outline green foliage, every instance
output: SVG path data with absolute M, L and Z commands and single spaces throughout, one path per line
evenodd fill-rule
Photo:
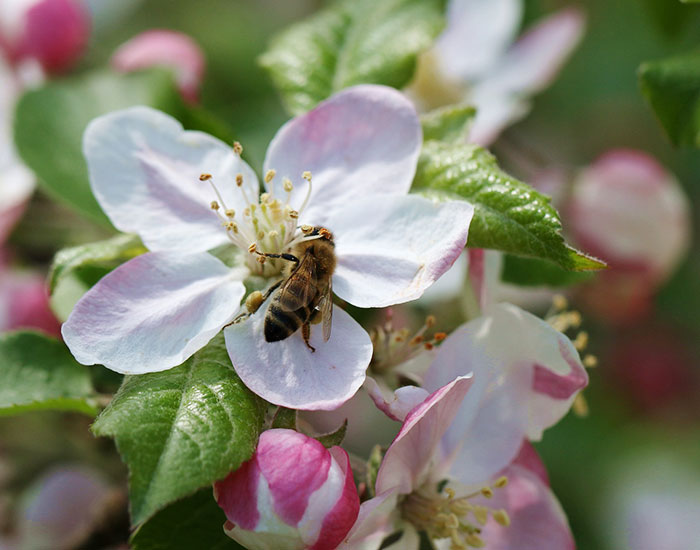
M 97 203 L 90 189 L 86 164 L 82 152 L 82 137 L 87 124 L 94 118 L 112 111 L 135 105 L 148 105 L 162 110 L 180 119 L 186 127 L 200 129 L 228 138 L 228 132 L 207 113 L 187 107 L 179 95 L 170 72 L 156 69 L 127 75 L 104 72 L 92 73 L 65 80 L 50 82 L 41 88 L 26 93 L 18 103 L 15 119 L 15 140 L 19 153 L 30 168 L 37 174 L 40 184 L 51 194 L 92 219 L 107 224 L 108 220 Z
M 342 425 L 336 430 L 327 434 L 316 437 L 317 440 L 321 443 L 327 448 L 332 448 L 330 447 L 341 445 L 345 437 L 347 431 L 348 421 L 349 420 L 345 419 Z
M 284 429 L 297 430 L 297 412 L 296 410 L 283 407 L 279 407 L 273 419 L 271 427 L 273 429 Z
M 429 112 L 421 116 L 421 122 L 425 141 L 434 140 L 452 143 L 463 142 L 467 136 L 470 125 L 475 115 L 476 111 L 472 106 L 464 104 L 456 104 L 442 107 Z
M 661 60 L 646 62 L 641 65 L 638 72 L 642 93 L 650 104 L 673 144 L 677 146 L 700 147 L 700 51 Z
M 414 186 L 418 190 L 437 198 L 460 198 L 468 200 L 475 206 L 474 218 L 470 226 L 468 247 L 495 249 L 510 253 L 549 260 L 566 269 L 575 271 L 601 269 L 604 264 L 568 246 L 561 235 L 561 225 L 558 214 L 550 204 L 549 198 L 539 193 L 529 186 L 504 173 L 489 152 L 475 145 L 462 145 L 430 141 L 425 144 L 419 160 Z
M 529 258 L 505 254 L 501 278 L 503 282 L 524 286 L 534 286 L 565 287 L 588 280 L 594 275 L 590 272 L 568 271 L 549 261 L 533 258 Z
M 57 340 L 36 332 L 22 331 L 6 333 L 0 336 L 0 415 L 12 415 L 28 411 L 47 410 L 75 411 L 92 416 L 97 415 L 89 369 L 77 363 L 64 345 Z
M 414 73 L 418 54 L 428 48 L 444 27 L 444 0 L 342 0 L 286 30 L 274 40 L 269 49 L 260 59 L 261 64 L 268 70 L 289 112 L 299 114 L 314 107 L 317 103 L 344 88 L 363 83 L 381 84 L 399 88 L 408 84 Z
M 49 291 L 51 295 L 61 280 L 78 270 L 87 270 L 91 268 L 103 269 L 108 271 L 117 267 L 123 263 L 147 251 L 136 235 L 121 234 L 106 240 L 64 249 L 57 253 L 52 264 L 48 277 Z
M 126 377 L 122 386 L 111 403 L 96 420 L 92 430 L 98 435 L 113 436 L 119 451 L 130 470 L 130 494 L 132 522 L 139 525 L 167 505 L 225 476 L 253 454 L 263 422 L 264 410 L 261 400 L 249 391 L 235 374 L 226 351 L 223 336 L 219 335 L 211 343 L 180 366 L 165 372 Z
M 196 548 L 211 550 L 235 550 L 244 548 L 224 534 L 223 525 L 226 520 L 224 513 L 215 502 L 211 488 L 206 488 L 182 500 L 178 501 L 157 513 L 134 533 L 130 541 L 131 549 L 136 550 L 190 550 Z

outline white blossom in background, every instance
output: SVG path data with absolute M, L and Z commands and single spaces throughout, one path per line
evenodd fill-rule
M 359 307 L 382 307 L 416 299 L 451 266 L 465 245 L 474 207 L 463 201 L 437 203 L 409 193 L 422 141 L 420 124 L 413 105 L 399 92 L 382 86 L 365 85 L 347 89 L 282 127 L 270 144 L 265 161 L 265 193 L 259 196 L 257 176 L 231 147 L 203 133 L 183 130 L 179 122 L 160 112 L 139 106 L 97 118 L 86 130 L 84 145 L 93 193 L 117 229 L 139 235 L 150 252 L 129 261 L 104 278 L 81 298 L 63 327 L 63 337 L 76 358 L 83 364 L 102 364 L 118 372 L 136 374 L 166 370 L 183 362 L 225 327 L 226 344 L 236 372 L 248 387 L 273 404 L 300 409 L 333 409 L 349 399 L 362 384 L 373 350 L 368 334 L 346 311 L 334 306 L 332 335 L 326 343 L 315 326 L 310 341 L 316 352 L 309 350 L 298 332 L 279 342 L 267 343 L 262 335 L 266 304 L 245 321 L 232 324 L 244 293 L 243 280 L 252 273 L 278 280 L 283 260 L 261 262 L 249 250 L 280 254 L 305 238 L 300 225 L 322 225 L 333 233 L 338 264 L 333 276 L 333 292 L 344 301 Z M 239 247 L 246 265 L 231 269 L 207 251 L 223 245 Z
M 517 39 L 517 32 L 522 18 L 523 0 L 451 0 L 448 5 L 447 26 L 432 50 L 421 58 L 416 79 L 408 90 L 421 109 L 426 110 L 452 103 L 465 102 L 476 107 L 477 113 L 469 133 L 469 141 L 487 146 L 495 140 L 503 129 L 524 117 L 530 111 L 530 98 L 550 84 L 580 40 L 584 29 L 584 17 L 577 9 L 565 9 L 538 22 Z
M 197 103 L 199 96 L 199 89 L 204 75 L 205 65 L 205 59 L 204 54 L 198 44 L 190 37 L 184 33 L 168 30 L 155 29 L 143 32 L 120 46 L 114 54 L 111 60 L 112 66 L 120 72 L 130 72 L 151 67 L 161 66 L 173 70 L 179 90 L 184 99 L 192 103 Z
M 333 550 L 341 543 L 355 522 L 360 505 L 347 452 L 337 445 L 327 449 L 315 439 L 289 429 L 272 429 L 262 433 L 255 454 L 238 469 L 214 484 L 214 496 L 228 518 L 224 528 L 226 534 L 250 550 L 268 550 L 282 548 L 286 550 Z

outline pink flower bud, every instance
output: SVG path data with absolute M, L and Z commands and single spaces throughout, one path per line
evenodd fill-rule
M 81 0 L 5 0 L 0 5 L 0 45 L 13 65 L 28 60 L 37 60 L 46 71 L 54 73 L 63 71 L 69 68 L 83 52 L 89 36 L 90 22 L 86 7 Z
M 182 95 L 187 101 L 196 102 L 205 67 L 205 60 L 203 52 L 194 40 L 182 33 L 166 30 L 150 30 L 136 36 L 124 44 L 117 50 L 112 59 L 112 64 L 115 69 L 124 72 L 129 72 L 156 66 L 163 66 L 174 70 L 178 86 Z
M 570 209 L 570 222 L 577 241 L 586 251 L 601 257 L 617 270 L 644 272 L 656 281 L 663 280 L 674 268 L 685 252 L 689 241 L 689 211 L 687 199 L 676 179 L 651 157 L 642 152 L 631 150 L 614 150 L 604 155 L 580 174 L 574 185 Z
M 347 453 L 340 447 L 326 448 L 315 439 L 291 430 L 275 429 L 262 433 L 256 451 L 252 458 L 223 480 L 214 485 L 215 498 L 229 520 L 223 525 L 227 534 L 250 550 L 267 550 L 272 548 L 322 550 L 332 550 L 341 543 L 353 525 L 359 513 L 359 498 L 355 487 Z

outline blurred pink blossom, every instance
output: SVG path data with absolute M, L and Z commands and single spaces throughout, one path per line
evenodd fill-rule
M 199 45 L 190 37 L 182 33 L 168 30 L 149 30 L 138 35 L 122 45 L 115 53 L 112 58 L 112 64 L 115 69 L 124 72 L 129 72 L 156 66 L 168 67 L 174 71 L 179 89 L 183 97 L 190 102 L 197 102 L 205 68 L 205 57 Z

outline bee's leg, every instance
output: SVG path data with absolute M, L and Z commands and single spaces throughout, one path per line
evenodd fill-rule
M 316 351 L 314 347 L 310 345 L 309 341 L 310 337 L 310 332 L 311 328 L 309 323 L 305 323 L 301 326 L 301 330 L 302 336 L 306 345 L 311 351 L 312 353 Z
M 282 254 L 264 253 L 255 250 L 254 253 L 260 256 L 268 258 L 278 259 L 282 259 L 293 262 L 298 265 L 300 259 L 292 254 L 284 253 Z
M 257 307 L 255 310 L 242 313 L 235 317 L 233 321 L 224 326 L 224 328 L 240 322 L 245 320 L 257 311 Z M 264 303 L 270 296 L 282 283 L 284 279 L 280 279 L 267 290 L 262 297 L 260 304 Z

